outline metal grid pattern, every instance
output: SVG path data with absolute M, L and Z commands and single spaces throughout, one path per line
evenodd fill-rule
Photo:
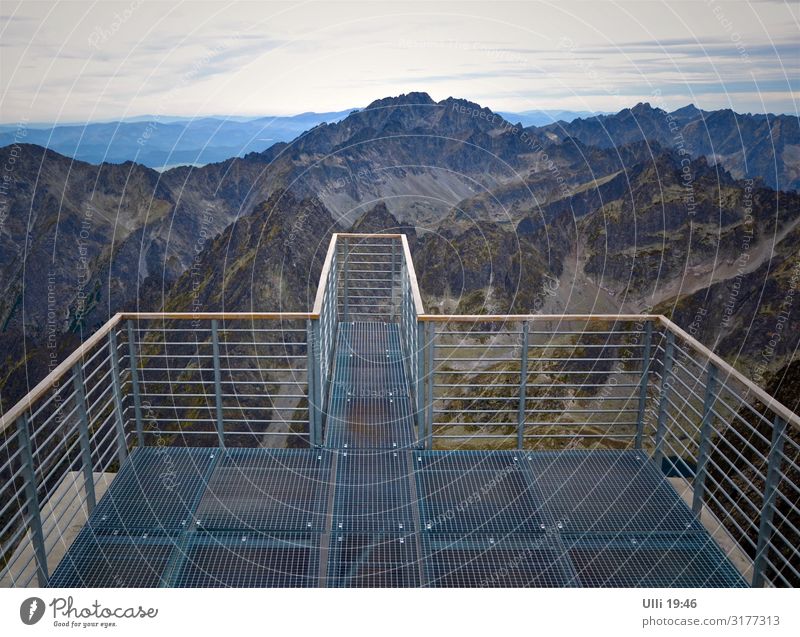
M 511 315 L 501 319 L 464 321 L 465 317 L 455 316 L 449 321 L 426 322 L 427 396 L 426 404 L 429 445 L 444 449 L 455 448 L 466 440 L 496 440 L 520 448 L 536 444 L 551 448 L 561 448 L 575 440 L 613 442 L 618 449 L 621 445 L 639 446 L 644 435 L 643 416 L 648 403 L 647 385 L 652 329 L 646 321 L 612 318 L 602 322 L 571 318 L 559 319 L 557 328 L 538 327 L 534 321 Z
M 195 515 L 195 523 L 199 528 L 218 530 L 241 530 L 320 531 L 324 528 L 330 476 L 330 452 L 277 449 L 235 449 L 221 451 Z
M 345 320 L 393 320 L 398 313 L 397 300 L 399 269 L 402 253 L 400 242 L 395 238 L 365 235 L 361 237 L 345 237 L 337 244 L 339 261 L 337 287 L 337 312 Z
M 410 489 L 408 452 L 400 451 L 346 451 L 338 455 L 337 463 L 333 520 L 333 531 L 337 533 L 357 531 L 362 532 L 391 532 L 404 534 L 414 529 L 414 504 Z
M 94 528 L 120 529 L 152 531 L 165 530 L 180 530 L 190 524 L 195 508 L 204 488 L 213 464 L 219 453 L 217 449 L 152 447 L 143 447 L 135 450 L 89 519 L 89 525 Z
M 523 535 L 493 536 L 485 534 L 473 535 L 429 534 L 423 537 L 425 561 L 426 587 L 563 587 L 569 584 L 569 568 L 564 559 L 563 550 L 557 540 L 545 535 Z
M 96 530 L 86 525 L 51 577 L 49 585 L 56 588 L 88 587 L 105 588 L 127 587 L 138 588 L 158 587 L 166 584 L 164 573 L 176 548 L 176 535 L 147 532 L 131 535 L 121 531 L 108 529 Z
M 239 533 L 189 534 L 171 585 L 177 587 L 206 588 L 217 587 L 256 588 L 279 587 L 318 587 L 319 535 L 312 533 L 278 534 Z
M 589 534 L 620 533 L 679 532 L 702 528 L 685 504 L 646 456 L 640 452 L 618 452 L 597 450 L 586 451 L 527 453 L 525 463 L 540 490 L 545 506 L 558 529 L 566 533 L 585 533 Z
M 332 535 L 329 551 L 328 578 L 327 585 L 331 587 L 377 587 L 395 588 L 420 586 L 420 564 L 414 536 L 393 534 L 368 534 L 338 533 Z
M 586 587 L 745 587 L 745 583 L 706 532 L 689 532 L 682 534 L 623 535 L 564 538 L 574 573 L 574 585 Z
M 135 452 L 62 562 L 53 581 L 58 586 L 389 586 L 738 586 L 744 583 L 704 530 L 682 525 L 692 514 L 648 461 L 642 465 L 634 452 L 435 452 L 392 450 L 148 449 Z M 170 475 L 175 488 L 163 489 L 163 475 Z M 170 472 L 164 473 L 163 452 L 168 451 Z
M 413 452 L 422 523 L 427 533 L 487 533 L 505 532 L 524 533 L 545 531 L 545 519 L 542 504 L 533 482 L 526 474 L 519 454 L 512 452 Z
M 413 414 L 402 355 L 398 325 L 376 322 L 340 323 L 326 430 L 327 447 L 336 448 L 404 448 L 412 446 L 416 440 L 413 423 Z
M 130 352 L 130 385 L 134 400 L 124 409 L 125 418 L 134 420 L 145 444 L 153 444 L 155 437 L 175 437 L 192 446 L 229 445 L 246 446 L 278 436 L 292 435 L 307 439 L 309 435 L 308 351 L 309 329 L 305 318 L 282 318 L 268 321 L 240 320 L 199 320 L 187 325 L 180 322 L 151 320 L 131 321 L 125 335 L 125 349 Z M 139 424 L 148 420 L 148 427 Z

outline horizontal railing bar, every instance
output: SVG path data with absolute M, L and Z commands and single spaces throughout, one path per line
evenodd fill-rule
M 159 430 L 153 430 L 145 431 L 143 435 L 179 435 L 183 436 L 194 435 L 218 435 L 216 429 L 207 431 Z M 242 435 L 263 436 L 267 435 L 282 436 L 294 436 L 309 437 L 308 432 L 277 432 L 239 431 L 225 431 L 223 435 Z M 278 422 L 285 422 L 283 421 L 275 421 Z
M 263 419 L 231 418 L 225 418 L 226 422 L 267 424 L 274 423 L 289 423 L 308 424 L 308 419 Z M 181 423 L 206 423 L 204 422 L 216 423 L 216 418 L 181 418 L 159 417 L 158 421 Z M 211 433 L 217 434 L 216 430 Z
M 732 524 L 739 533 L 742 540 L 746 540 L 754 549 L 757 547 L 756 543 L 749 537 L 749 531 L 743 528 L 736 519 L 728 513 L 727 508 L 724 503 L 719 500 L 712 492 L 706 489 L 705 493 L 705 497 L 711 500 L 726 513 L 724 520 L 724 524 Z M 758 528 L 752 521 L 745 519 L 745 521 L 749 523 L 751 529 L 757 532 Z M 731 504 L 736 505 L 731 500 Z
M 724 384 L 727 377 L 732 377 L 743 384 L 771 411 L 796 427 L 800 427 L 800 417 L 727 363 L 712 351 L 693 338 L 685 331 L 663 315 L 657 315 L 655 319 L 680 338 L 698 353 L 702 354 L 705 358 L 714 363 L 720 370 L 719 381 Z
M 49 397 L 40 404 L 36 410 L 32 410 L 29 416 L 29 420 L 33 421 L 48 405 L 60 398 L 62 403 L 66 402 L 74 396 L 74 389 L 71 384 L 60 385 L 58 389 L 52 393 Z M 66 397 L 61 395 L 62 390 L 72 392 Z M 33 432 L 32 437 L 34 439 L 37 432 Z
M 121 318 L 127 320 L 167 320 L 171 321 L 192 320 L 217 320 L 221 321 L 232 320 L 281 320 L 294 321 L 318 318 L 313 312 L 188 312 L 122 312 Z
M 632 439 L 634 435 L 618 434 L 580 434 L 576 435 L 568 434 L 525 434 L 522 439 L 553 439 L 551 438 L 561 439 L 566 438 L 573 439 L 577 437 L 588 439 Z M 509 439 L 511 436 L 500 434 L 467 434 L 463 435 L 453 434 L 433 434 L 433 439 L 472 439 L 476 438 L 481 439 L 485 438 L 500 439 Z M 516 427 L 516 423 L 509 423 L 509 426 Z
M 601 427 L 635 427 L 638 423 L 634 421 L 632 422 L 602 421 L 594 422 L 586 421 L 570 422 L 548 421 L 532 421 L 525 420 L 526 426 L 537 427 L 553 427 L 560 428 L 575 427 L 582 428 L 596 426 Z M 490 421 L 486 422 L 450 421 L 434 421 L 433 425 L 437 427 L 460 426 L 495 427 L 517 427 L 517 422 L 515 419 L 507 422 L 494 422 Z M 583 437 L 583 434 L 575 434 L 565 435 L 565 437 Z M 624 434 L 625 437 L 634 437 L 633 433 L 629 434 Z
M 655 321 L 659 320 L 659 315 L 639 314 L 570 314 L 556 315 L 534 314 L 488 314 L 484 315 L 428 314 L 423 313 L 418 317 L 421 321 L 430 322 L 472 322 L 476 323 L 497 322 L 544 322 L 552 321 L 563 322 L 641 322 L 650 320 Z

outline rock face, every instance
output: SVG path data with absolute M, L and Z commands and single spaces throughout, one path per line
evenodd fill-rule
M 798 210 L 798 137 L 796 119 L 683 109 L 668 114 L 643 103 L 615 114 L 526 129 L 473 102 L 451 98 L 436 102 L 423 92 L 379 100 L 333 124 L 319 124 L 290 143 L 200 168 L 182 167 L 160 173 L 135 163 L 90 165 L 29 144 L 0 147 L 0 165 L 12 167 L 0 185 L 0 406 L 6 410 L 53 365 L 46 345 L 51 338 L 60 357 L 117 310 L 215 310 L 304 309 L 310 307 L 328 240 L 335 231 L 407 233 L 429 311 L 497 312 L 642 310 L 655 307 L 685 324 L 702 309 L 708 318 L 698 336 L 747 370 L 755 370 L 786 296 L 797 286 Z M 795 356 L 798 312 L 792 312 L 784 338 L 765 365 L 770 371 Z

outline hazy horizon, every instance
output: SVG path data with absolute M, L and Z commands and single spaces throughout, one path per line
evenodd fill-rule
M 346 113 L 366 109 L 369 104 L 322 111 L 308 109 L 295 113 L 280 114 L 268 113 L 247 115 L 239 113 L 207 113 L 190 116 L 173 113 L 162 114 L 144 113 L 127 115 L 123 118 L 103 118 L 92 120 L 76 120 L 56 122 L 48 121 L 23 121 L 26 125 L 39 127 L 74 126 L 109 123 L 131 123 L 158 120 L 166 123 L 202 119 L 212 119 L 238 121 L 249 121 L 273 118 L 289 118 L 302 116 Z M 522 111 L 510 111 L 493 108 L 490 104 L 485 104 L 464 96 L 452 95 L 437 100 L 437 96 L 431 95 L 435 102 L 439 102 L 449 97 L 471 101 L 500 114 L 516 114 L 520 115 L 538 113 L 549 114 L 568 113 L 572 114 L 593 113 L 597 115 L 616 113 L 627 108 L 633 108 L 636 104 L 632 103 L 615 111 L 584 109 L 579 110 L 567 109 L 532 108 Z M 765 110 L 757 111 L 744 111 L 732 109 L 740 114 L 758 114 L 795 115 L 795 113 Z M 17 127 L 21 121 L 0 121 L 0 127 Z M 689 106 L 698 106 L 695 104 L 687 103 L 665 109 L 671 112 Z M 370 102 L 380 99 L 397 97 L 401 94 L 378 96 Z M 647 101 L 654 109 L 663 107 Z M 721 110 L 704 108 L 705 111 Z M 585 117 L 589 115 L 577 115 L 577 117 Z

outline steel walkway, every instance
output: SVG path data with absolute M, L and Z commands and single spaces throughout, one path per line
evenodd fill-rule
M 396 323 L 348 322 L 338 327 L 323 449 L 136 448 L 52 577 L 51 586 L 302 587 L 644 586 L 649 587 L 744 586 L 743 580 L 649 458 L 640 452 L 574 451 L 553 453 L 517 451 L 427 451 L 416 448 L 412 409 Z

